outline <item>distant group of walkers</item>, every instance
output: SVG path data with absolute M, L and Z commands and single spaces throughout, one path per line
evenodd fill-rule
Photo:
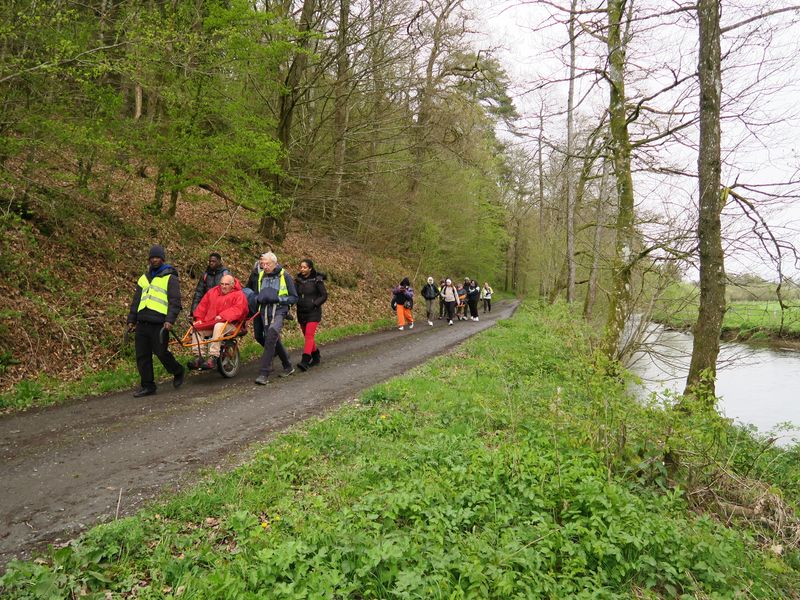
M 316 330 L 322 319 L 322 306 L 327 299 L 324 274 L 316 271 L 312 260 L 307 258 L 300 261 L 298 274 L 293 278 L 279 263 L 273 252 L 262 253 L 250 274 L 245 288 L 224 266 L 219 252 L 212 252 L 208 259 L 208 266 L 198 282 L 193 299 L 190 316 L 195 343 L 200 347 L 202 338 L 209 341 L 207 358 L 199 355 L 186 365 L 191 369 L 215 369 L 220 355 L 220 343 L 214 341 L 229 333 L 246 320 L 252 319 L 255 339 L 263 346 L 259 372 L 255 384 L 268 385 L 274 356 L 278 355 L 283 367 L 282 376 L 292 375 L 295 371 L 280 337 L 291 306 L 297 305 L 297 321 L 304 336 L 303 356 L 296 367 L 304 371 L 321 362 L 320 352 L 315 341 Z M 155 244 L 149 251 L 149 267 L 137 282 L 127 320 L 129 331 L 135 332 L 135 352 L 141 387 L 134 393 L 135 397 L 149 396 L 156 393 L 152 356 L 156 356 L 172 376 L 175 389 L 183 384 L 186 370 L 168 349 L 168 334 L 174 326 L 182 307 L 179 280 L 176 269 L 167 263 L 164 248 Z
M 479 302 L 483 301 L 483 313 L 491 312 L 491 302 L 493 290 L 487 281 L 480 287 L 475 279 L 464 278 L 463 283 L 455 285 L 451 278 L 442 279 L 437 286 L 433 277 L 429 276 L 421 291 L 421 295 L 425 301 L 427 322 L 432 327 L 434 319 L 447 319 L 449 326 L 456 320 L 466 320 L 479 321 L 478 310 Z M 404 278 L 392 291 L 391 305 L 397 316 L 398 330 L 404 330 L 407 324 L 410 330 L 414 325 L 413 310 L 414 302 L 414 290 L 408 278 Z M 469 318 L 466 314 L 469 309 Z

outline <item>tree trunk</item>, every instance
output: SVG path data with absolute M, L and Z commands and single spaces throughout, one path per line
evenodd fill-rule
M 177 202 L 180 194 L 180 190 L 176 189 L 170 189 L 170 202 L 167 213 L 169 217 L 173 217 L 176 215 L 177 207 Z
M 339 29 L 337 37 L 338 42 L 337 73 L 337 78 L 334 92 L 335 96 L 334 123 L 336 140 L 334 151 L 334 190 L 332 202 L 332 213 L 331 218 L 335 219 L 341 195 L 346 149 L 346 135 L 348 124 L 348 117 L 349 113 L 347 104 L 348 96 L 346 90 L 349 77 L 349 62 L 347 53 L 350 0 L 340 0 L 340 8 Z
M 570 7 L 569 31 L 570 59 L 567 119 L 567 141 L 565 167 L 565 183 L 567 190 L 566 240 L 567 280 L 567 303 L 575 302 L 575 286 L 576 272 L 575 249 L 575 228 L 576 194 L 573 170 L 574 138 L 574 106 L 576 59 L 575 36 L 575 15 L 577 0 L 572 0 Z
M 720 214 L 725 198 L 720 194 L 721 164 L 720 102 L 721 94 L 720 11 L 719 0 L 699 0 L 697 7 L 699 31 L 700 132 L 698 155 L 699 205 L 698 235 L 700 267 L 700 304 L 698 318 L 693 330 L 694 335 L 692 356 L 684 394 L 702 394 L 710 403 L 714 402 L 716 363 L 719 351 L 719 340 L 725 308 L 725 276 Z
M 142 117 L 143 99 L 143 90 L 141 84 L 137 82 L 134 87 L 135 106 L 134 111 L 134 121 L 138 121 Z
M 603 168 L 595 213 L 595 229 L 592 248 L 592 263 L 584 305 L 583 313 L 586 320 L 591 319 L 596 298 L 599 275 L 599 263 L 602 239 L 603 225 L 603 207 L 606 200 L 606 190 L 608 175 L 608 161 L 604 161 Z
M 537 162 L 538 174 L 539 206 L 538 234 L 539 236 L 539 247 L 543 249 L 545 242 L 545 208 L 544 185 L 543 133 L 544 127 L 543 106 L 540 113 L 540 125 L 538 137 L 538 158 Z M 545 260 L 542 260 L 541 265 L 539 288 L 539 295 L 541 299 L 545 299 L 548 293 L 547 278 L 549 275 Z M 543 258 L 545 253 L 542 253 Z
M 628 315 L 631 295 L 631 259 L 634 236 L 634 197 L 631 170 L 631 148 L 628 130 L 625 103 L 625 44 L 621 34 L 621 23 L 624 10 L 625 0 L 608 0 L 608 27 L 607 42 L 609 58 L 608 74 L 610 91 L 609 112 L 611 141 L 610 147 L 616 184 L 618 205 L 616 224 L 615 254 L 612 264 L 612 278 L 608 317 L 602 351 L 611 359 L 617 359 L 619 344 Z
M 300 38 L 298 42 L 298 50 L 295 54 L 285 78 L 279 104 L 278 122 L 276 134 L 284 152 L 281 166 L 285 174 L 290 171 L 290 154 L 291 132 L 295 107 L 300 95 L 300 84 L 308 61 L 306 50 L 309 44 L 307 34 L 311 28 L 312 19 L 316 5 L 316 0 L 304 0 L 298 27 Z M 282 240 L 285 235 L 287 224 L 282 221 L 283 214 L 267 214 L 262 217 L 259 227 L 259 232 L 278 241 Z M 272 184 L 275 193 L 280 196 L 287 194 L 284 178 L 279 174 L 272 177 Z
M 161 212 L 163 205 L 163 201 L 165 182 L 164 169 L 159 165 L 156 177 L 153 201 L 145 208 L 153 214 L 158 214 Z

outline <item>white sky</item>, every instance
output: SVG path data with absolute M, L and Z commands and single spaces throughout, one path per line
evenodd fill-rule
M 800 137 L 800 61 L 793 58 L 800 55 L 800 13 L 784 13 L 723 35 L 723 54 L 730 53 L 723 61 L 723 95 L 734 100 L 727 109 L 728 118 L 723 121 L 723 183 L 741 182 L 768 184 L 800 178 L 798 144 Z M 565 63 L 567 35 L 566 25 L 553 24 L 549 17 L 560 13 L 544 4 L 512 0 L 466 0 L 476 19 L 473 24 L 478 47 L 492 47 L 514 82 L 515 103 L 534 136 L 540 102 L 544 100 L 553 112 L 566 109 L 566 83 L 552 84 L 537 92 L 544 80 L 565 79 L 568 73 Z M 629 62 L 650 72 L 626 83 L 629 97 L 655 92 L 674 75 L 687 76 L 696 70 L 697 25 L 689 14 L 668 19 L 654 19 L 639 23 L 628 53 Z M 696 180 L 685 178 L 638 175 L 635 180 L 636 200 L 651 209 L 674 213 L 681 208 L 692 207 L 696 201 Z M 800 246 L 800 199 L 786 198 L 774 207 L 762 206 L 777 231 Z M 697 128 L 685 129 L 686 144 L 669 143 L 657 149 L 659 162 L 695 172 Z M 789 5 L 791 0 L 723 0 L 722 27 L 763 12 Z M 726 261 L 729 272 L 754 271 L 773 278 L 774 270 L 764 264 L 767 258 L 737 247 Z M 578 86 L 577 96 L 589 95 L 579 110 L 592 123 L 607 104 L 608 91 L 604 83 L 590 90 L 588 76 Z M 579 68 L 603 67 L 603 47 L 585 34 L 578 43 Z M 564 139 L 567 119 L 562 115 L 551 118 L 545 126 L 547 136 Z M 671 0 L 638 0 L 637 5 L 650 13 L 676 8 L 678 4 Z M 727 233 L 734 239 L 743 239 L 740 229 L 747 221 L 734 209 L 727 220 Z M 682 86 L 682 106 L 693 111 L 697 103 L 696 95 L 688 86 Z M 672 92 L 649 103 L 667 110 L 676 97 Z M 798 194 L 799 185 L 771 190 Z M 785 262 L 785 273 L 795 276 L 799 271 Z M 746 118 L 732 117 L 746 111 Z M 636 137 L 636 126 L 630 132 Z

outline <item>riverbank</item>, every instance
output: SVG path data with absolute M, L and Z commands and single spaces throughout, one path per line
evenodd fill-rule
M 752 302 L 732 302 L 728 304 L 721 331 L 721 339 L 728 341 L 735 341 L 770 345 L 774 347 L 785 347 L 800 350 L 800 307 L 791 307 L 782 312 L 778 302 L 754 301 Z M 656 306 L 649 320 L 678 331 L 690 331 L 697 319 L 698 307 L 696 303 L 680 299 L 673 299 Z
M 795 512 L 800 495 L 799 450 L 779 451 L 710 412 L 665 410 L 669 404 L 643 406 L 625 394 L 625 381 L 609 380 L 589 352 L 589 332 L 562 307 L 525 307 L 517 315 L 409 374 L 370 389 L 351 404 L 322 420 L 309 422 L 263 446 L 251 462 L 228 474 L 212 475 L 198 487 L 146 509 L 137 516 L 98 527 L 78 541 L 51 552 L 37 562 L 12 563 L 0 582 L 0 590 L 9 598 L 107 597 L 194 598 L 256 597 L 268 590 L 271 597 L 467 598 L 579 597 L 589 592 L 595 597 L 715 597 L 798 598 L 800 573 Z M 669 452 L 671 468 L 662 461 Z

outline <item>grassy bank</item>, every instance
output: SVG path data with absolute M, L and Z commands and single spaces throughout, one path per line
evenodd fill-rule
M 99 395 L 111 392 L 134 388 L 140 383 L 136 367 L 133 346 L 133 335 L 122 352 L 126 358 L 114 367 L 96 370 L 76 381 L 64 381 L 52 376 L 44 375 L 18 382 L 8 390 L 0 393 L 0 413 L 61 403 L 73 398 Z M 388 317 L 367 323 L 320 329 L 317 338 L 318 343 L 323 344 L 388 327 L 394 322 Z M 260 355 L 262 348 L 251 336 L 247 336 L 240 347 L 242 361 L 248 361 Z M 301 347 L 303 342 L 302 335 L 289 322 L 283 340 L 289 350 Z M 168 375 L 158 360 L 154 358 L 156 380 L 164 380 Z M 173 350 L 181 363 L 185 363 L 188 355 L 188 350 L 177 351 Z
M 742 339 L 766 339 L 778 337 L 800 338 L 800 306 L 788 308 L 781 314 L 780 304 L 775 301 L 737 301 L 728 303 L 722 327 L 723 334 L 729 337 L 738 337 Z M 690 329 L 697 319 L 698 307 L 697 300 L 673 299 L 659 303 L 652 316 L 653 320 L 677 329 Z
M 587 351 L 587 331 L 562 307 L 542 309 L 526 306 L 511 319 L 470 340 L 458 350 L 364 393 L 360 400 L 319 421 L 310 421 L 260 448 L 253 461 L 226 475 L 212 475 L 196 488 L 124 520 L 97 527 L 80 539 L 36 562 L 12 563 L 0 582 L 0 590 L 9 598 L 129 597 L 148 598 L 796 598 L 800 583 L 800 554 L 790 541 L 800 489 L 800 453 L 773 449 L 709 412 L 669 410 L 670 399 L 645 407 L 624 395 L 624 381 L 609 380 Z

